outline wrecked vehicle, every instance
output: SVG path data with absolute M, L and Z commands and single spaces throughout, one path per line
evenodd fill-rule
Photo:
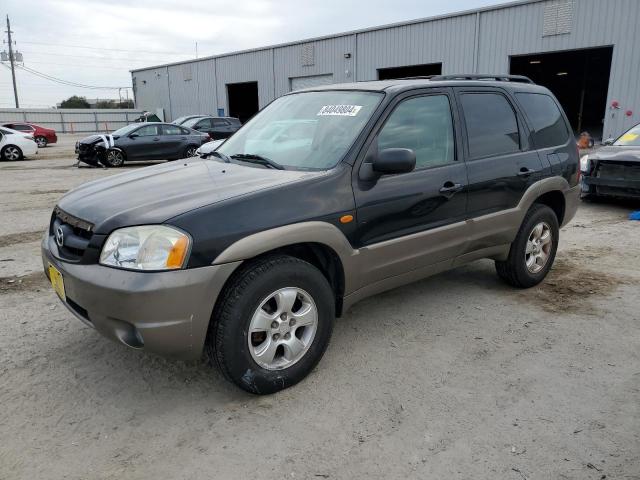
M 581 183 L 581 198 L 586 199 L 597 197 L 620 197 L 640 199 L 640 123 L 630 129 L 615 140 L 607 141 L 604 146 L 595 152 L 581 157 L 581 164 L 582 178 Z
M 209 135 L 183 127 L 166 123 L 135 123 L 117 130 L 110 134 L 98 134 L 87 137 L 76 143 L 75 150 L 79 161 L 93 166 L 120 167 L 127 161 L 164 160 L 175 160 L 194 156 L 199 147 L 210 140 Z

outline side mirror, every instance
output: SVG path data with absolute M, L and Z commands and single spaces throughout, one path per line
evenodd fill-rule
M 391 148 L 380 151 L 376 158 L 373 159 L 372 166 L 373 171 L 379 174 L 399 174 L 411 172 L 415 169 L 416 161 L 416 155 L 413 150 L 404 148 Z
M 133 139 L 139 137 L 139 134 L 135 133 L 131 133 L 129 136 L 129 138 Z
M 615 141 L 614 139 L 610 137 L 611 138 L 606 139 L 603 143 L 604 146 L 609 146 L 613 145 L 614 141 Z

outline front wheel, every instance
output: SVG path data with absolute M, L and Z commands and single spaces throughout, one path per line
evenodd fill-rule
M 249 393 L 270 394 L 294 385 L 308 375 L 322 357 L 328 345 L 332 332 L 335 313 L 335 299 L 328 281 L 320 271 L 305 261 L 289 256 L 272 256 L 251 263 L 236 274 L 222 294 L 214 313 L 207 340 L 206 351 L 227 378 Z
M 559 223 L 555 213 L 548 205 L 534 204 L 527 213 L 515 239 L 511 245 L 507 261 L 495 261 L 497 274 L 507 283 L 517 288 L 528 288 L 536 285 L 542 281 L 546 276 L 553 264 L 558 246 L 559 234 Z
M 17 161 L 23 159 L 23 154 L 20 148 L 14 145 L 6 145 L 2 150 L 1 155 L 3 160 L 10 161 Z
M 123 152 L 119 150 L 107 150 L 104 162 L 106 166 L 115 168 L 123 166 L 125 160 Z

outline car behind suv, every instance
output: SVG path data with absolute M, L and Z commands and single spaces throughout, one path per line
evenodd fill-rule
M 277 99 L 205 159 L 198 158 L 142 169 L 81 186 L 62 197 L 55 209 L 42 248 L 45 271 L 65 305 L 82 321 L 108 337 L 130 347 L 186 359 L 199 357 L 204 350 L 228 379 L 250 392 L 266 394 L 291 386 L 306 376 L 322 357 L 331 336 L 334 320 L 363 298 L 481 258 L 494 259 L 498 275 L 513 287 L 528 288 L 542 281 L 553 264 L 559 239 L 559 228 L 573 217 L 579 201 L 579 156 L 566 119 L 552 93 L 522 77 L 442 76 L 430 79 L 394 80 L 329 86 L 295 92 Z

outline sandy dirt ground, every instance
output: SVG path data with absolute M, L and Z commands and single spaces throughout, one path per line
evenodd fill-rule
M 42 272 L 38 243 L 47 225 L 52 207 L 65 191 L 84 182 L 119 172 L 73 167 L 73 137 L 62 136 L 60 144 L 42 149 L 35 160 L 0 164 L 1 217 L 0 232 L 0 479 L 191 479 L 198 478 L 323 479 L 640 479 L 640 223 L 627 220 L 628 213 L 639 205 L 605 202 L 583 204 L 573 222 L 563 230 L 557 262 L 546 283 L 527 291 L 514 290 L 498 281 L 490 261 L 481 261 L 361 302 L 337 322 L 331 345 L 317 369 L 298 386 L 268 397 L 249 396 L 223 380 L 220 374 L 204 362 L 180 363 L 140 353 L 109 341 L 79 322 L 61 305 Z

